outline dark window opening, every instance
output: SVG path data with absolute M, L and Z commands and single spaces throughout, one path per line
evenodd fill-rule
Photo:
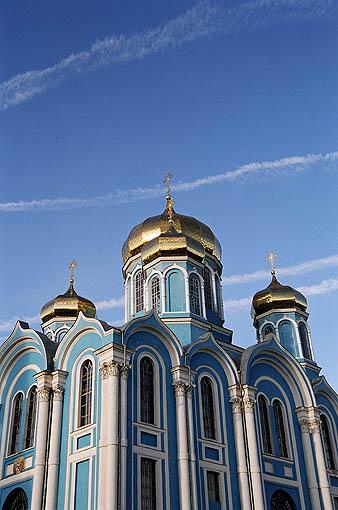
M 142 311 L 144 308 L 144 282 L 142 272 L 138 272 L 136 276 L 135 287 L 135 308 L 136 312 Z
M 190 296 L 191 312 L 197 315 L 201 315 L 200 300 L 200 291 L 198 278 L 194 276 L 190 278 Z
M 207 471 L 207 480 L 208 498 L 209 502 L 220 502 L 219 480 L 219 473 L 218 473 L 211 471 Z
M 153 459 L 145 458 L 141 458 L 141 510 L 156 510 L 156 461 Z
M 34 443 L 35 424 L 36 420 L 37 393 L 36 387 L 33 387 L 29 393 L 27 406 L 28 406 L 26 417 L 25 432 L 24 448 L 26 449 L 32 447 Z
M 20 392 L 15 398 L 13 405 L 12 417 L 11 436 L 9 451 L 9 455 L 16 454 L 19 450 L 19 444 L 20 430 L 22 410 L 23 396 Z
M 288 454 L 286 438 L 282 407 L 280 403 L 275 400 L 273 404 L 273 410 L 275 423 L 275 427 L 278 447 L 279 456 L 281 457 L 288 458 Z
M 212 289 L 211 284 L 212 286 L 211 279 L 211 274 L 209 269 L 205 267 L 204 280 L 205 300 L 206 305 L 207 309 L 211 310 L 213 309 L 212 302 Z
M 160 281 L 158 277 L 154 277 L 151 281 L 151 295 L 152 309 L 157 310 L 155 311 L 160 312 Z
M 147 357 L 143 357 L 140 363 L 140 397 L 141 417 L 141 421 L 150 424 L 154 424 L 154 367 L 152 361 Z
M 211 382 L 208 377 L 203 377 L 201 381 L 202 412 L 203 416 L 204 436 L 209 439 L 216 439 L 215 420 L 214 406 L 213 391 L 213 387 Z
M 86 360 L 81 367 L 80 386 L 80 426 L 84 426 L 90 424 L 92 419 L 92 389 L 93 369 L 93 365 L 91 360 Z
M 264 453 L 272 454 L 272 448 L 271 437 L 269 417 L 268 412 L 268 408 L 266 400 L 261 394 L 258 399 L 261 430 L 262 435 L 263 449 Z
M 321 422 L 321 428 L 323 443 L 326 462 L 327 468 L 330 469 L 335 469 L 335 465 L 334 461 L 330 432 L 328 422 L 326 417 L 322 414 L 320 418 Z

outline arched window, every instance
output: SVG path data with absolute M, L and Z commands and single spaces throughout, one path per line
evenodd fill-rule
M 282 490 L 278 490 L 273 493 L 273 494 L 271 498 L 270 506 L 270 510 L 296 510 L 296 508 L 295 504 L 293 500 L 289 495 L 288 493 Z
M 92 420 L 92 397 L 93 391 L 92 387 L 93 379 L 93 365 L 91 360 L 87 359 L 82 365 L 80 375 L 80 399 L 79 426 L 84 426 L 90 424 Z
M 202 409 L 204 432 L 204 437 L 210 439 L 216 439 L 215 420 L 214 404 L 213 391 L 213 387 L 212 383 L 208 377 L 203 377 L 201 380 L 201 389 Z
M 16 396 L 13 403 L 12 412 L 11 431 L 9 447 L 9 455 L 16 454 L 19 450 L 19 442 L 20 430 L 22 410 L 23 394 L 19 392 Z
M 269 325 L 267 326 L 266 326 L 263 332 L 263 337 L 264 339 L 269 335 L 274 332 L 273 331 L 273 330 L 271 326 Z
M 273 409 L 275 424 L 275 428 L 277 440 L 279 456 L 281 457 L 288 458 L 288 453 L 287 446 L 285 429 L 283 413 L 282 407 L 279 401 L 275 400 L 273 403 Z
M 4 509 L 2 510 L 28 510 L 28 498 L 26 493 L 23 489 L 19 488 L 17 488 L 10 492 L 10 493 L 7 497 L 2 508 Z
M 139 271 L 136 276 L 135 283 L 135 309 L 136 313 L 143 310 L 144 308 L 144 284 L 143 275 L 141 271 Z
M 329 427 L 327 419 L 325 415 L 321 414 L 320 418 L 321 422 L 321 430 L 325 455 L 327 467 L 329 469 L 335 469 L 335 466 L 333 452 Z
M 204 281 L 205 299 L 206 307 L 211 310 L 213 309 L 212 302 L 212 295 L 211 278 L 211 274 L 209 269 L 205 267 L 204 277 Z
M 27 400 L 27 405 L 25 426 L 24 449 L 31 448 L 34 443 L 34 438 L 36 417 L 37 395 L 37 390 L 35 386 L 30 390 Z
M 151 299 L 152 309 L 157 310 L 155 311 L 160 312 L 160 281 L 158 277 L 154 277 L 151 281 Z
M 193 275 L 190 279 L 190 300 L 191 312 L 197 315 L 201 315 L 200 302 L 200 290 L 199 281 L 197 277 Z
M 299 322 L 299 331 L 303 357 L 311 360 L 312 359 L 309 341 L 307 328 L 303 322 Z
M 289 321 L 284 321 L 280 323 L 279 328 L 280 339 L 283 346 L 291 353 L 295 356 L 299 355 L 298 351 L 297 346 L 294 328 L 292 323 Z
M 140 364 L 140 409 L 141 421 L 150 424 L 154 424 L 154 381 L 154 367 L 153 363 L 149 357 L 142 357 Z
M 261 394 L 258 399 L 261 430 L 262 435 L 263 449 L 264 453 L 272 454 L 272 448 L 271 437 L 270 424 L 268 410 L 267 402 L 265 398 Z

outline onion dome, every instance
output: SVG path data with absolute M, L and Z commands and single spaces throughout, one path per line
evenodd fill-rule
M 133 228 L 123 246 L 122 251 L 123 264 L 125 264 L 129 258 L 137 254 L 141 253 L 142 263 L 147 263 L 159 256 L 164 255 L 174 255 L 188 254 L 199 259 L 203 259 L 206 253 L 213 255 L 220 263 L 221 255 L 221 247 L 219 242 L 213 232 L 207 225 L 192 217 L 179 214 L 174 211 L 173 206 L 174 203 L 169 194 L 166 196 L 167 202 L 164 212 L 160 215 L 151 217 L 147 219 Z
M 272 275 L 272 279 L 270 285 L 266 288 L 256 293 L 253 298 L 252 303 L 253 310 L 257 316 L 269 311 L 277 309 L 286 309 L 295 308 L 303 312 L 305 312 L 307 308 L 307 300 L 303 294 L 289 286 L 282 285 L 276 278 L 274 271 L 271 271 Z
M 77 317 L 81 311 L 86 317 L 96 318 L 96 308 L 93 302 L 78 295 L 73 286 L 74 280 L 70 278 L 70 284 L 68 289 L 65 294 L 60 295 L 49 301 L 41 308 L 40 316 L 43 324 L 44 323 L 53 318 L 70 317 Z

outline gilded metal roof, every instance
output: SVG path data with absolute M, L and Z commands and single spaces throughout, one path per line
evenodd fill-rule
M 305 312 L 307 308 L 307 300 L 303 294 L 289 286 L 282 285 L 277 279 L 273 273 L 272 276 L 272 280 L 270 284 L 267 288 L 257 292 L 253 297 L 252 306 L 257 316 L 268 311 L 275 309 L 297 308 Z

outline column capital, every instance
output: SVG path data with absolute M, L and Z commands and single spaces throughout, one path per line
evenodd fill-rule
M 126 380 L 128 379 L 128 375 L 129 371 L 132 367 L 132 365 L 127 364 L 125 365 L 121 365 L 120 369 L 121 377 L 121 378 Z
M 321 426 L 320 417 L 320 412 L 316 407 L 312 406 L 310 407 L 299 407 L 295 409 L 298 419 L 299 424 L 302 432 L 314 433 L 320 431 L 320 424 Z
M 238 396 L 233 396 L 235 397 L 230 398 L 229 402 L 230 402 L 233 414 L 234 413 L 240 413 L 242 408 L 242 398 Z
M 64 387 L 58 384 L 54 386 L 53 387 L 53 400 L 56 401 L 61 401 L 63 400 L 64 392 L 65 391 Z
M 177 380 L 178 381 L 174 381 L 173 384 L 175 392 L 175 397 L 184 396 L 186 391 L 186 385 L 184 382 Z
M 247 385 L 243 385 L 243 390 L 244 394 L 243 397 L 243 401 L 244 411 L 247 412 L 254 412 L 256 401 L 255 397 L 257 392 L 257 388 L 253 386 Z
M 38 387 L 37 394 L 38 392 L 39 401 L 42 402 L 48 402 L 50 397 L 51 391 L 51 387 L 49 386 L 45 386 L 43 387 Z

